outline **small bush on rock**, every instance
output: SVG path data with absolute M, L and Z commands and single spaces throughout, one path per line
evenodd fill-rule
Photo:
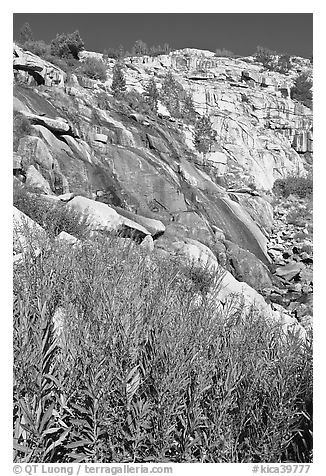
M 50 55 L 50 45 L 46 44 L 43 40 L 28 40 L 23 43 L 22 46 L 23 49 L 43 58 L 44 58 Z
M 95 80 L 106 81 L 107 76 L 105 64 L 100 60 L 99 59 L 90 57 L 85 60 L 82 64 L 79 70 L 82 74 L 90 78 Z

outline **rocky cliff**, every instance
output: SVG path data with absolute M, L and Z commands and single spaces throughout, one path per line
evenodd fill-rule
M 186 91 L 191 92 L 197 113 L 209 114 L 217 135 L 214 148 L 204 159 L 193 147 L 193 128 L 179 120 L 174 120 L 162 107 L 159 115 L 145 116 L 121 105 L 110 93 L 114 60 L 107 62 L 108 80 L 104 83 L 73 75 L 69 77 L 62 71 L 38 57 L 14 46 L 14 111 L 30 123 L 30 131 L 19 139 L 14 155 L 14 178 L 40 193 L 44 200 L 57 200 L 91 217 L 95 229 L 120 230 L 123 236 L 134 236 L 140 244 L 145 240 L 160 253 L 180 253 L 189 258 L 223 271 L 223 292 L 218 298 L 221 302 L 231 293 L 241 293 L 249 307 L 255 301 L 268 318 L 280 320 L 287 325 L 299 325 L 292 315 L 294 306 L 286 312 L 274 301 L 280 308 L 272 307 L 258 292 L 273 303 L 273 293 L 282 293 L 287 281 L 274 274 L 274 257 L 270 251 L 273 234 L 273 213 L 271 189 L 275 180 L 296 173 L 305 175 L 312 151 L 312 111 L 293 100 L 288 95 L 294 77 L 273 73 L 265 73 L 250 59 L 215 58 L 210 52 L 188 49 L 157 57 L 125 58 L 125 74 L 128 88 L 142 92 L 149 79 L 153 77 L 159 88 L 166 73 L 170 70 Z M 300 266 L 294 276 L 298 277 L 303 270 Z M 87 57 L 92 53 L 84 52 L 82 56 Z

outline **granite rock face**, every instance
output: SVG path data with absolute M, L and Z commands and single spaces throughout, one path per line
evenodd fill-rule
M 64 87 L 66 75 L 61 69 L 35 55 L 31 52 L 22 50 L 18 45 L 14 45 L 13 52 L 13 67 L 17 78 L 28 84 L 43 84 L 47 86 L 51 86 Z
M 275 179 L 296 173 L 306 174 L 306 154 L 312 151 L 312 115 L 309 109 L 290 99 L 288 92 L 294 79 L 277 73 L 262 72 L 260 66 L 239 59 L 217 58 L 210 52 L 188 49 L 156 57 L 125 58 L 127 88 L 142 92 L 149 79 L 153 76 L 159 88 L 166 73 L 171 70 L 177 80 L 192 97 L 198 114 L 209 114 L 217 136 L 213 149 L 204 156 L 195 150 L 193 140 L 194 127 L 170 116 L 161 103 L 158 116 L 142 114 L 130 108 L 119 106 L 110 93 L 114 60 L 107 63 L 108 81 L 104 83 L 74 76 L 68 84 L 63 73 L 58 83 L 51 79 L 50 68 L 59 71 L 34 55 L 14 46 L 14 72 L 24 72 L 36 80 L 23 88 L 17 79 L 14 85 L 14 107 L 31 123 L 31 133 L 20 138 L 18 149 L 14 156 L 14 175 L 21 181 L 37 186 L 47 200 L 60 200 L 88 216 L 96 232 L 118 232 L 122 237 L 136 239 L 149 253 L 154 250 L 191 256 L 201 264 L 214 263 L 214 267 L 231 271 L 241 283 L 228 275 L 228 286 L 239 291 L 257 294 L 264 301 L 263 295 L 277 305 L 272 293 L 281 292 L 273 280 L 284 279 L 271 273 L 276 257 L 284 252 L 270 247 L 274 219 L 271 201 L 271 190 Z M 309 262 L 299 274 L 308 273 Z M 310 261 L 310 254 L 300 258 Z M 305 286 L 310 278 L 305 276 Z

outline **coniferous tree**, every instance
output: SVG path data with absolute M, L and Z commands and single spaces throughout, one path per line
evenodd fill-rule
M 302 103 L 306 106 L 310 108 L 312 107 L 312 92 L 311 90 L 312 86 L 312 82 L 307 73 L 301 73 L 296 79 L 294 85 L 291 90 L 291 95 L 292 99 L 296 99 Z
M 134 55 L 134 56 L 138 56 L 147 55 L 148 53 L 148 47 L 146 43 L 141 40 L 137 40 L 134 45 L 132 50 Z
M 20 43 L 24 44 L 24 43 L 29 41 L 33 41 L 33 33 L 30 26 L 28 22 L 26 22 L 22 27 L 20 31 L 19 38 Z
M 195 110 L 193 101 L 191 93 L 187 93 L 183 101 L 182 108 L 182 117 L 188 122 L 192 123 L 195 121 L 196 117 L 196 112 Z
M 168 72 L 164 79 L 162 83 L 162 88 L 160 94 L 160 98 L 162 102 L 167 108 L 171 115 L 175 117 L 180 117 L 181 110 L 180 101 L 181 97 L 184 95 L 184 91 L 182 87 L 174 78 L 171 72 Z
M 111 87 L 112 92 L 115 97 L 121 97 L 126 90 L 126 83 L 125 78 L 123 72 L 123 68 L 122 64 L 118 61 L 117 61 L 114 66 L 113 71 L 113 79 Z
M 211 122 L 209 116 L 203 116 L 195 123 L 194 141 L 194 145 L 198 152 L 205 154 L 210 151 L 213 143 L 214 143 L 216 136 L 216 131 L 213 130 Z
M 256 52 L 255 55 L 256 61 L 257 61 L 261 62 L 263 66 L 267 69 L 271 70 L 274 69 L 275 63 L 275 57 L 276 53 L 269 49 L 261 46 L 257 46 Z
M 157 113 L 157 111 L 159 95 L 155 81 L 152 77 L 151 79 L 147 84 L 145 87 L 145 90 L 143 94 L 145 96 L 145 100 L 148 105 L 149 103 L 149 105 L 154 112 Z
M 291 61 L 291 59 L 289 55 L 281 55 L 278 60 L 277 66 L 276 69 L 279 72 L 283 74 L 285 74 L 289 72 L 292 66 Z

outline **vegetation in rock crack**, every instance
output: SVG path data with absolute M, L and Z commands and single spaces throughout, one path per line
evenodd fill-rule
M 161 102 L 165 105 L 171 115 L 176 118 L 180 118 L 184 120 L 189 123 L 195 123 L 196 113 L 192 98 L 191 93 L 186 93 L 183 88 L 181 84 L 176 80 L 171 72 L 168 72 L 165 76 L 162 83 L 162 87 L 160 91 L 160 98 Z
M 117 61 L 114 66 L 113 71 L 113 76 L 111 88 L 112 92 L 115 97 L 121 97 L 121 96 L 126 90 L 126 83 L 123 71 L 123 67 L 121 63 Z
M 212 128 L 212 124 L 209 116 L 204 115 L 198 119 L 195 125 L 194 138 L 194 144 L 196 149 L 200 152 L 205 154 L 210 151 L 212 146 L 215 141 L 216 137 L 216 131 Z
M 160 99 L 167 108 L 171 115 L 175 117 L 180 117 L 181 108 L 180 107 L 180 97 L 183 90 L 182 86 L 176 81 L 172 73 L 169 71 L 164 78 L 162 83 L 162 87 L 160 93 Z
M 196 287 L 196 292 L 189 292 L 190 276 L 185 274 L 178 260 L 145 255 L 138 247 L 103 237 L 78 247 L 46 241 L 39 243 L 42 259 L 32 259 L 27 252 L 14 278 L 14 462 L 98 462 L 274 462 L 289 461 L 306 462 L 311 460 L 311 385 L 312 359 L 311 344 L 302 345 L 293 334 L 282 340 L 277 329 L 268 327 L 255 312 L 244 322 L 229 311 L 224 315 L 216 315 L 214 303 L 204 289 Z
M 157 111 L 159 95 L 155 80 L 152 77 L 145 86 L 143 95 L 145 96 L 145 100 L 149 105 L 152 110 L 156 113 Z

